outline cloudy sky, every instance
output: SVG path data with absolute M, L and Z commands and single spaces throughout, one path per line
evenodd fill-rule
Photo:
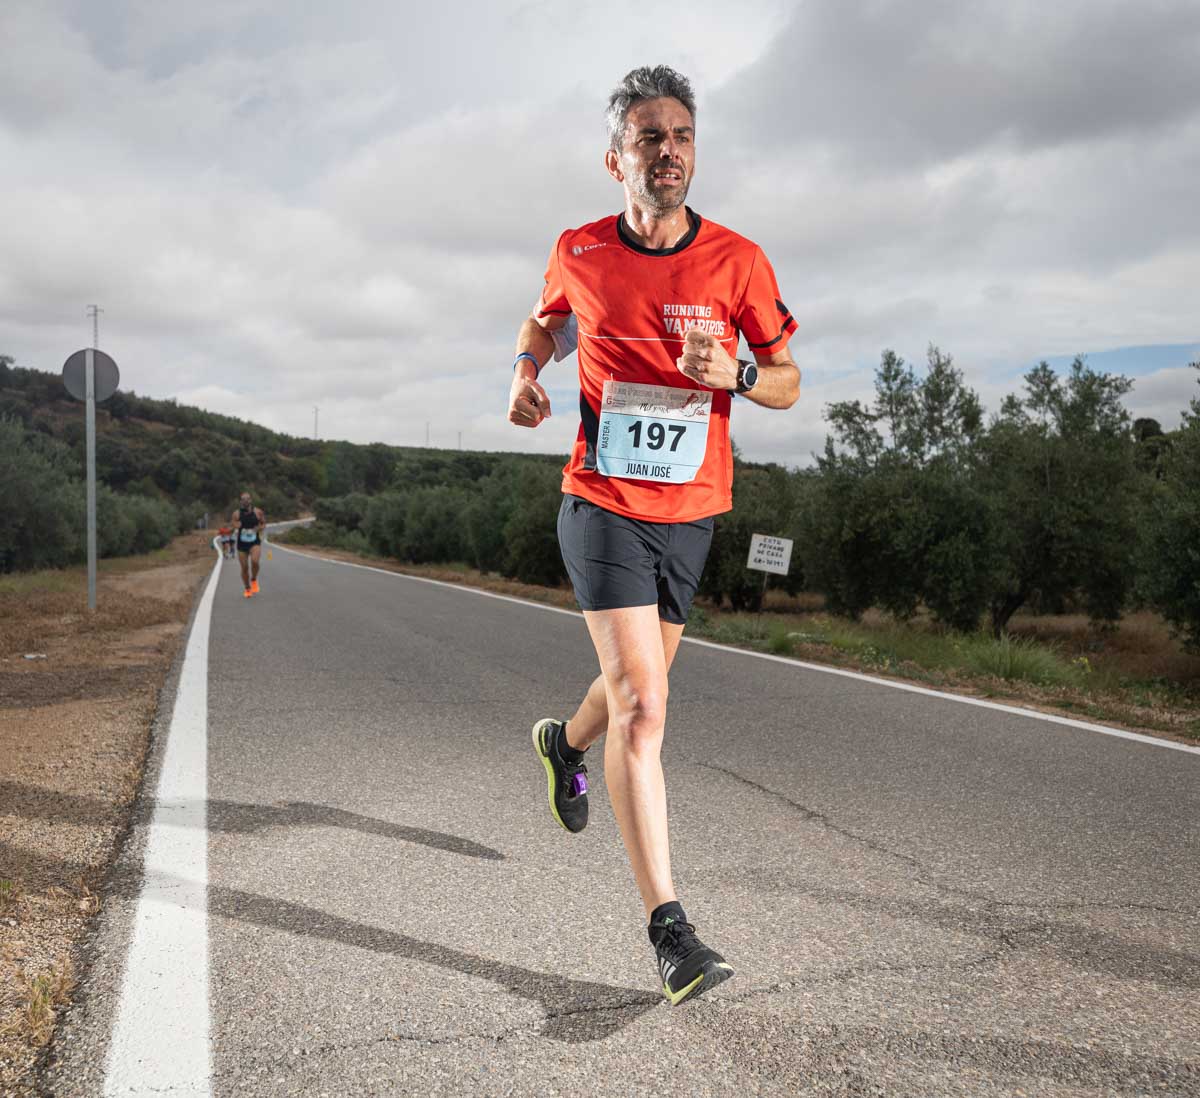
M 748 457 L 804 465 L 825 436 L 821 412 L 828 401 L 870 395 L 874 365 L 887 347 L 920 364 L 931 341 L 951 353 L 991 410 L 1037 359 L 1089 353 L 1095 366 L 1138 378 L 1129 406 L 1172 427 L 1197 386 L 1186 362 L 1200 356 L 1200 4 L 1193 0 L 997 0 L 846 0 L 554 3 L 531 0 L 427 4 L 346 0 L 334 5 L 257 0 L 1 0 L 0 5 L 0 349 L 24 365 L 57 371 L 68 353 L 90 342 L 89 302 L 103 306 L 100 344 L 120 363 L 124 388 L 242 416 L 294 434 L 310 434 L 317 404 L 321 436 L 366 441 L 463 447 L 565 451 L 577 427 L 573 359 L 544 373 L 557 414 L 534 433 L 504 421 L 514 332 L 539 291 L 547 254 L 559 231 L 620 210 L 622 193 L 603 171 L 603 104 L 612 85 L 634 65 L 665 62 L 690 75 L 698 91 L 698 170 L 688 204 L 762 244 L 801 327 L 792 348 L 805 376 L 801 404 L 786 414 L 738 405 L 733 434 Z

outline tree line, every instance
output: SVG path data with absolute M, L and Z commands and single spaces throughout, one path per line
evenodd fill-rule
M 97 408 L 98 548 L 101 556 L 124 555 L 160 547 L 175 534 L 195 527 L 206 513 L 214 520 L 232 512 L 241 491 L 248 489 L 272 519 L 292 517 L 322 494 L 380 491 L 389 485 L 398 448 L 296 438 L 240 419 L 120 390 Z M 85 559 L 84 471 L 85 433 L 83 404 L 67 398 L 60 375 L 16 366 L 11 356 L 0 356 L 0 572 L 67 565 Z
M 882 354 L 872 402 L 838 402 L 825 409 L 831 432 L 814 468 L 799 470 L 737 461 L 733 511 L 719 517 L 700 593 L 736 609 L 759 609 L 763 578 L 745 567 L 752 532 L 791 537 L 795 543 L 790 574 L 770 579 L 772 587 L 819 592 L 832 612 L 856 619 L 873 606 L 905 621 L 923 611 L 949 630 L 1003 632 L 1017 610 L 1082 611 L 1103 628 L 1134 606 L 1158 610 L 1192 646 L 1200 645 L 1200 401 L 1193 400 L 1178 431 L 1166 432 L 1152 419 L 1133 420 L 1122 402 L 1133 385 L 1128 378 L 1094 371 L 1079 357 L 1061 377 L 1044 362 L 1031 369 L 990 420 L 950 357 L 933 346 L 920 374 L 891 350 Z M 387 490 L 317 499 L 315 527 L 294 537 L 419 563 L 456 561 L 527 582 L 555 584 L 566 580 L 555 538 L 560 476 L 556 463 L 510 455 L 493 457 L 475 467 L 414 457 L 398 462 Z
M 764 579 L 744 566 L 753 532 L 790 537 L 795 543 L 790 573 L 769 579 L 772 587 L 820 592 L 831 611 L 854 618 L 875 607 L 905 621 L 922 611 L 949 629 L 1004 631 L 1015 612 L 1081 610 L 1103 627 L 1134 606 L 1157 609 L 1192 646 L 1200 646 L 1200 399 L 1192 399 L 1177 430 L 1130 416 L 1123 403 L 1133 384 L 1126 378 L 1094 371 L 1079 358 L 1061 376 L 1041 362 L 989 418 L 949 356 L 932 346 L 920 373 L 890 350 L 881 355 L 871 402 L 838 402 L 825 409 L 830 432 L 814 467 L 800 470 L 736 460 L 733 511 L 719 517 L 700 594 L 736 609 L 759 609 Z M 206 510 L 221 516 L 246 487 L 274 519 L 312 505 L 319 521 L 293 536 L 418 563 L 459 562 L 526 582 L 557 584 L 566 581 L 555 537 L 562 457 L 405 448 L 296 438 L 232 417 L 118 391 L 97 413 L 102 553 L 140 551 L 191 525 Z M 82 407 L 65 399 L 58 375 L 18 368 L 0 355 L 0 571 L 81 560 L 83 441 Z

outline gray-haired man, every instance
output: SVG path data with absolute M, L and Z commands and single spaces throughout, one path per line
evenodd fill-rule
M 547 774 L 551 811 L 565 829 L 578 832 L 587 824 L 586 750 L 606 732 L 605 773 L 614 810 L 646 911 L 664 995 L 676 1004 L 730 977 L 732 966 L 698 939 L 674 891 L 670 866 L 665 785 L 660 761 L 669 673 L 709 548 L 715 515 L 730 510 L 732 470 L 729 423 L 732 393 L 771 408 L 788 409 L 799 396 L 799 372 L 785 347 L 797 325 L 780 299 L 772 267 L 756 244 L 696 214 L 684 204 L 694 170 L 695 102 L 687 79 L 662 65 L 629 72 L 609 99 L 607 171 L 624 188 L 625 212 L 561 234 L 551 255 L 540 301 L 519 332 L 508 416 L 516 426 L 537 427 L 551 410 L 536 376 L 557 348 L 553 333 L 577 322 L 581 426 L 563 478 L 564 500 L 558 523 L 560 547 L 603 672 L 569 721 L 543 719 L 533 727 L 534 744 Z M 744 336 L 756 361 L 735 359 L 739 336 Z

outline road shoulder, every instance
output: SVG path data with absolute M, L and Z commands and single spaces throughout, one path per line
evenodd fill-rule
M 98 972 L 94 964 L 101 907 L 121 901 L 116 859 L 126 860 L 139 789 L 146 788 L 147 753 L 159 744 L 158 725 L 169 712 L 176 666 L 203 581 L 211 572 L 214 554 L 204 534 L 178 537 L 169 549 L 153 557 L 103 563 L 96 615 L 83 610 L 86 581 L 79 569 L 14 579 L 0 591 L 0 791 L 0 843 L 4 899 L 0 907 L 0 1093 L 38 1094 L 38 1080 L 57 1051 L 56 1034 L 64 1016 L 113 975 Z

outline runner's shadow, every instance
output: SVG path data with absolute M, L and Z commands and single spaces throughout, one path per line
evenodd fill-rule
M 219 800 L 208 801 L 208 825 L 210 830 L 225 833 L 250 833 L 277 827 L 333 827 L 381 837 L 408 841 L 446 852 L 488 860 L 504 860 L 504 853 L 455 835 L 394 823 L 328 806 L 306 802 L 289 802 L 273 805 L 259 805 Z
M 208 828 L 216 832 L 247 834 L 278 827 L 332 827 L 419 844 L 441 851 L 488 860 L 505 860 L 503 853 L 468 839 L 451 834 L 396 823 L 324 805 L 305 802 L 290 802 L 273 805 L 261 805 L 221 800 L 208 801 Z M 113 803 L 85 795 L 65 793 L 16 782 L 0 781 L 0 812 L 26 817 L 55 820 L 78 824 L 112 823 L 122 810 Z M 157 802 L 151 797 L 139 802 L 135 815 L 136 822 L 145 823 L 150 820 Z
M 662 1002 L 659 994 L 538 972 L 341 917 L 287 901 L 212 884 L 208 890 L 208 908 L 212 914 L 250 924 L 428 964 L 495 983 L 513 995 L 539 1003 L 546 1016 L 539 1035 L 574 1044 L 602 1039 L 622 1029 Z

